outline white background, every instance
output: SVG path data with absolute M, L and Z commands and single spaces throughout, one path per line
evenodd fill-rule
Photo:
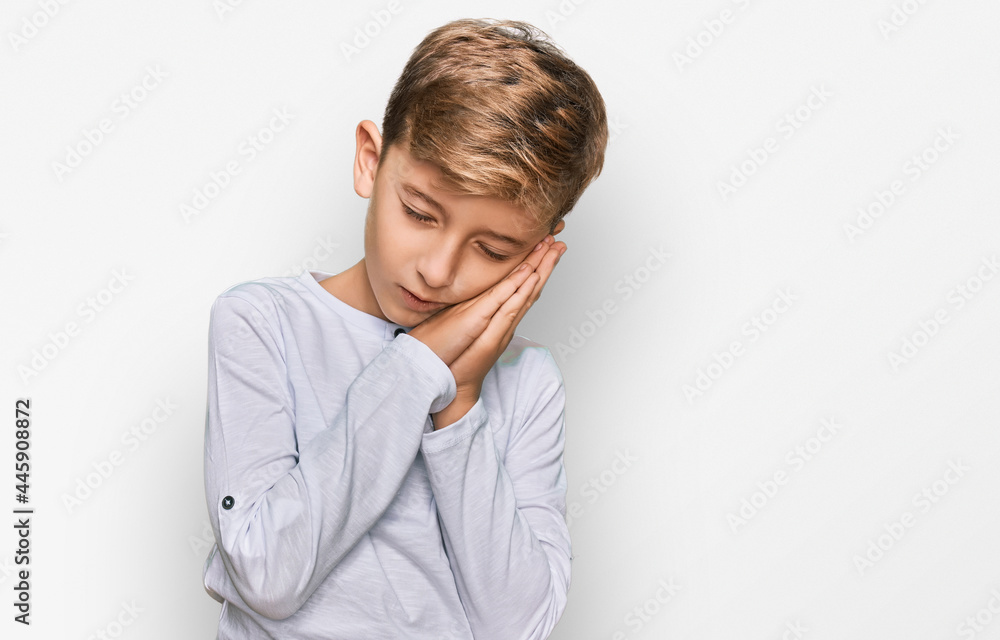
M 4 637 L 214 638 L 220 608 L 200 584 L 210 539 L 202 476 L 209 308 L 216 295 L 237 282 L 313 269 L 339 273 L 361 258 L 365 206 L 351 185 L 355 126 L 364 118 L 380 124 L 386 98 L 410 52 L 429 30 L 458 17 L 516 18 L 540 26 L 593 76 L 607 103 L 612 133 L 604 170 L 566 221 L 567 253 L 518 332 L 551 347 L 567 383 L 567 466 L 574 559 L 569 605 L 551 638 L 817 639 L 1000 637 L 1000 479 L 998 417 L 1000 286 L 1000 225 L 997 188 L 1000 98 L 1000 7 L 994 2 L 843 1 L 581 2 L 400 2 L 386 25 L 374 21 L 388 2 L 331 3 L 249 0 L 223 13 L 209 1 L 66 3 L 5 1 L 0 26 L 0 269 L 4 371 L 3 504 L 13 510 L 14 400 L 32 398 L 32 612 L 30 629 L 13 622 L 15 529 L 0 529 L 0 584 Z M 268 124 L 276 108 L 294 117 L 252 161 L 239 148 Z M 181 213 L 231 160 L 241 171 L 195 216 Z M 105 118 L 111 127 L 89 150 L 85 141 Z M 352 55 L 343 50 L 367 28 L 373 35 Z M 82 156 L 70 171 L 59 170 L 71 148 Z M 142 99 L 126 111 L 118 96 L 135 91 Z M 88 298 L 103 299 L 100 311 L 85 312 Z

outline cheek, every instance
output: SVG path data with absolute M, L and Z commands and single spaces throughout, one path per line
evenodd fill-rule
M 374 249 L 376 241 L 379 236 L 378 229 L 378 218 L 375 206 L 373 201 L 369 201 L 369 205 L 367 210 L 364 227 L 364 240 L 366 253 Z
M 390 255 L 394 246 L 399 244 L 398 240 L 401 233 L 398 226 L 386 211 L 372 210 L 366 225 L 366 234 L 374 250 L 379 251 L 384 258 Z
M 465 288 L 464 299 L 468 299 L 473 298 L 488 290 L 503 280 L 513 268 L 502 267 L 498 268 L 484 268 L 477 266 L 475 272 L 467 274 L 469 276 L 465 281 Z

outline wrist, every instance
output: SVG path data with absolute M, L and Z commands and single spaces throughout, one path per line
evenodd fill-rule
M 460 403 L 469 405 L 470 407 L 477 402 L 481 394 L 481 386 L 475 387 L 457 387 L 455 397 L 452 403 Z
M 478 401 L 478 397 L 473 399 L 463 394 L 463 396 L 458 396 L 446 407 L 437 413 L 431 414 L 433 427 L 435 431 L 457 422 L 467 414 Z

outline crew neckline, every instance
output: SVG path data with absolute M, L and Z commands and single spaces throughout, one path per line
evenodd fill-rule
M 339 315 L 352 324 L 364 330 L 377 335 L 386 340 L 394 340 L 397 329 L 402 329 L 406 332 L 413 328 L 387 321 L 355 308 L 343 301 L 321 286 L 320 282 L 336 274 L 323 271 L 313 270 L 306 270 L 299 276 L 299 280 L 325 304 Z

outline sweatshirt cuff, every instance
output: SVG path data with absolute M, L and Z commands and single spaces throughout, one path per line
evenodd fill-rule
M 427 454 L 435 453 L 454 446 L 474 436 L 477 431 L 488 423 L 488 414 L 481 396 L 463 417 L 457 421 L 443 428 L 424 433 L 422 437 L 421 448 L 422 453 Z
M 457 385 L 453 375 L 448 367 L 433 350 L 421 341 L 405 333 L 400 333 L 387 348 L 398 348 L 407 359 L 418 367 L 437 390 L 437 394 L 430 406 L 429 413 L 437 413 L 449 405 L 457 395 Z

